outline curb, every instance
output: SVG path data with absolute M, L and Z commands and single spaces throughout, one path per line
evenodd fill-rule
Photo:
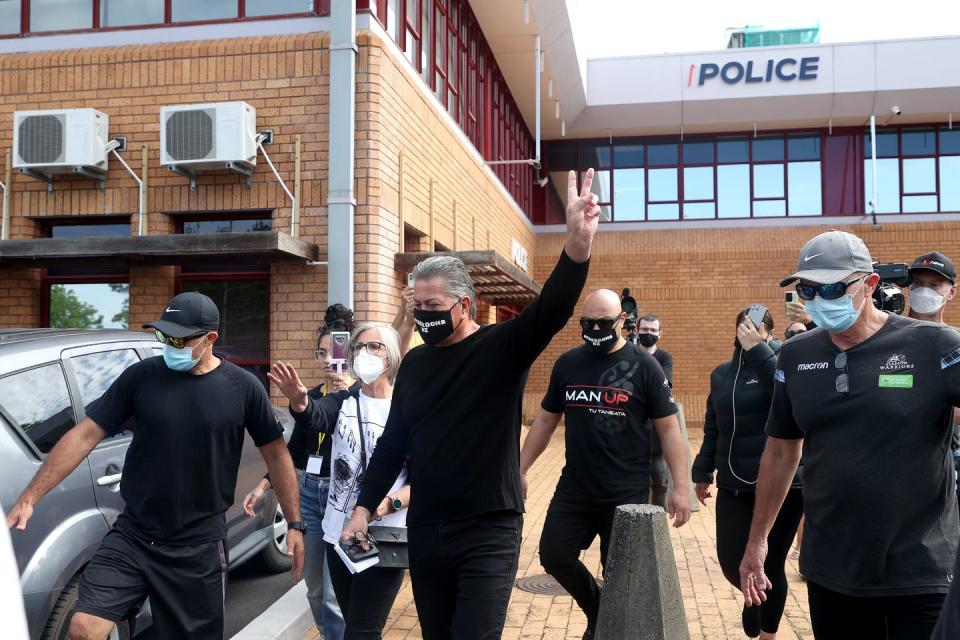
M 230 639 L 233 640 L 302 640 L 305 635 L 313 626 L 314 622 L 307 598 L 307 588 L 305 582 L 301 580 L 259 616 Z

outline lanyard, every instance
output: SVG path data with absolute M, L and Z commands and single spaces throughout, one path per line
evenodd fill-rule
M 317 455 L 319 455 L 321 447 L 326 437 L 326 432 L 321 432 L 318 437 L 318 446 L 316 452 Z
M 361 471 L 365 473 L 367 465 L 367 456 L 366 452 L 365 439 L 361 409 L 361 404 L 358 396 L 354 396 L 357 408 L 357 415 L 359 434 L 359 438 L 361 454 L 361 465 L 362 463 Z

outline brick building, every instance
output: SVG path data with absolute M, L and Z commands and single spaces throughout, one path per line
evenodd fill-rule
M 110 119 L 107 139 L 126 137 L 125 160 L 146 183 L 142 217 L 137 182 L 110 152 L 108 170 L 54 175 L 41 166 L 5 179 L 9 206 L 0 247 L 0 327 L 141 326 L 180 290 L 197 289 L 212 295 L 224 309 L 223 355 L 262 374 L 270 360 L 292 360 L 313 380 L 318 369 L 309 356 L 322 313 L 331 300 L 352 304 L 360 318 L 390 320 L 415 252 L 458 251 L 468 258 L 481 286 L 480 321 L 507 319 L 530 300 L 548 274 L 563 244 L 561 185 L 567 170 L 597 168 L 596 190 L 605 210 L 587 287 L 630 288 L 644 311 L 660 314 L 666 327 L 662 345 L 676 355 L 676 389 L 692 427 L 701 422 L 710 369 L 731 354 L 735 311 L 755 301 L 768 305 L 783 329 L 783 295 L 776 282 L 791 270 L 803 241 L 826 227 L 858 232 L 882 261 L 906 261 L 932 248 L 960 258 L 960 130 L 952 127 L 953 111 L 960 112 L 960 72 L 948 62 L 960 55 L 960 38 L 792 47 L 578 61 L 564 2 L 543 0 L 357 0 L 352 91 L 340 91 L 339 61 L 354 43 L 337 35 L 329 0 L 220 0 L 198 4 L 175 0 L 0 0 L 0 150 L 11 150 L 7 167 L 27 161 L 13 142 L 24 112 L 93 108 Z M 160 108 L 242 102 L 256 110 L 256 131 L 274 133 L 265 150 L 298 203 L 296 208 L 260 152 L 250 178 L 227 170 L 200 170 L 194 181 L 162 164 L 161 145 L 167 132 Z M 572 322 L 531 371 L 525 409 L 535 410 L 555 356 L 580 342 Z M 536 157 L 537 84 L 542 134 L 542 167 L 524 161 Z M 871 115 L 876 115 L 876 186 L 874 191 Z M 336 187 L 338 170 L 353 176 L 348 192 Z M 948 307 L 948 320 L 960 320 L 960 308 Z M 541 73 L 537 76 L 537 43 L 542 44 Z

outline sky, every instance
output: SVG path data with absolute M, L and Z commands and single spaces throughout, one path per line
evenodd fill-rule
M 727 27 L 762 26 L 773 28 L 798 27 L 820 24 L 820 43 L 832 43 L 952 35 L 960 35 L 960 2 L 944 0 L 911 0 L 907 2 L 847 0 L 808 0 L 802 3 L 761 0 L 659 0 L 566 0 L 578 55 L 582 59 L 618 56 L 706 51 L 725 48 Z

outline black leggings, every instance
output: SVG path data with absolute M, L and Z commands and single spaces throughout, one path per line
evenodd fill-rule
M 401 568 L 386 568 L 373 566 L 357 574 L 351 574 L 331 544 L 326 543 L 327 559 L 331 580 L 345 623 L 344 640 L 360 639 L 379 640 L 397 594 L 401 587 L 405 570 Z
M 825 588 L 808 581 L 807 585 L 812 628 L 816 640 L 845 640 L 851 638 L 868 638 L 874 640 L 929 640 L 933 631 L 945 599 L 945 594 L 926 594 L 884 597 L 851 597 Z
M 785 561 L 803 513 L 802 493 L 800 489 L 790 489 L 768 538 L 768 553 L 763 569 L 773 586 L 767 593 L 767 600 L 760 606 L 744 607 L 742 617 L 744 631 L 751 639 L 759 636 L 761 632 L 776 633 L 783 613 L 788 589 L 785 571 Z M 716 523 L 718 560 L 725 577 L 734 587 L 740 588 L 739 568 L 746 547 L 755 503 L 755 492 L 743 491 L 737 495 L 732 491 L 718 488 Z

